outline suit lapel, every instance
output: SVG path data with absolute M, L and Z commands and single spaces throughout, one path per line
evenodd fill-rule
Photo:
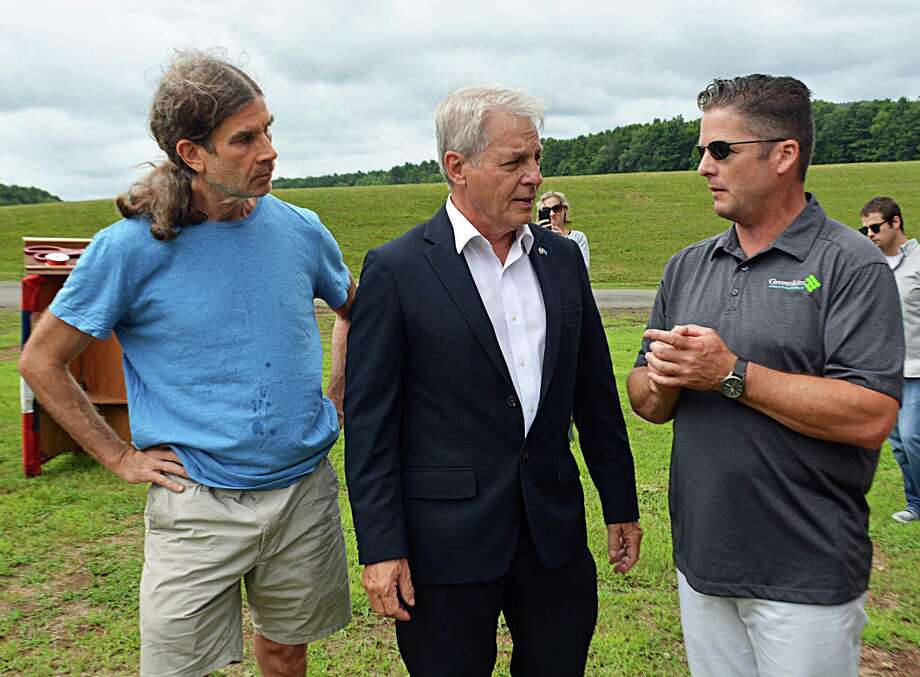
M 424 237 L 434 245 L 425 250 L 425 255 L 461 314 L 489 357 L 508 384 L 513 384 L 490 320 L 464 256 L 457 253 L 452 227 L 444 206 L 428 224 Z
M 561 330 L 561 294 L 559 282 L 557 260 L 551 247 L 545 244 L 542 229 L 531 224 L 531 231 L 535 236 L 529 257 L 541 288 L 546 313 L 546 338 L 541 380 L 540 405 L 541 407 L 556 366 Z

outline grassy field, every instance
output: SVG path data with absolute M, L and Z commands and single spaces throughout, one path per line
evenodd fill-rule
M 137 590 L 142 563 L 143 513 L 146 487 L 124 484 L 83 455 L 66 455 L 49 462 L 39 478 L 22 478 L 19 447 L 18 377 L 15 370 L 19 328 L 17 312 L 0 311 L 0 673 L 35 675 L 90 674 L 133 674 L 138 661 Z M 605 562 L 604 532 L 596 492 L 586 483 L 591 546 L 599 566 L 600 616 L 590 655 L 589 676 L 685 675 L 666 499 L 670 428 L 646 424 L 630 413 L 626 414 L 637 464 L 637 478 L 645 538 L 640 564 L 626 576 L 615 576 Z M 920 662 L 920 529 L 893 523 L 889 514 L 903 505 L 899 471 L 886 448 L 869 498 L 872 508 L 871 529 L 876 548 L 864 652 L 864 676 L 918 674 Z M 345 490 L 340 497 L 349 552 L 354 620 L 348 628 L 310 647 L 311 675 L 405 675 L 399 659 L 391 624 L 371 615 L 362 590 Z M 635 353 L 644 321 L 642 314 L 604 314 L 619 384 L 623 384 Z M 506 630 L 501 629 L 498 675 L 507 675 L 510 643 Z M 257 675 L 249 648 L 244 663 L 221 672 L 225 675 Z M 341 440 L 330 455 L 342 476 Z M 327 344 L 332 315 L 319 316 Z
M 705 181 L 693 172 L 546 178 L 541 188 L 563 190 L 571 201 L 573 226 L 585 232 L 590 240 L 592 284 L 601 287 L 639 287 L 656 285 L 666 259 L 683 246 L 724 229 L 727 225 L 713 214 Z M 447 196 L 446 185 L 423 185 L 277 190 L 278 197 L 317 211 L 338 240 L 352 273 L 357 277 L 365 252 L 430 217 Z M 831 217 L 858 226 L 858 211 L 869 198 L 882 194 L 893 195 L 906 215 L 907 233 L 912 236 L 913 215 L 920 215 L 920 162 L 817 166 L 809 171 L 808 189 L 814 191 Z M 21 236 L 87 237 L 118 218 L 112 200 L 0 207 L 0 280 L 18 280 L 22 269 Z

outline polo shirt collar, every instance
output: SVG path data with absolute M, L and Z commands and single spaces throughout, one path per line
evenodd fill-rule
M 759 253 L 763 253 L 775 248 L 790 254 L 801 261 L 805 260 L 826 219 L 826 215 L 813 194 L 806 192 L 806 206 L 794 220 L 769 247 Z M 720 235 L 713 250 L 713 257 L 720 252 L 729 253 L 743 260 L 747 258 L 739 244 L 734 223 L 730 228 Z
M 724 231 L 718 238 L 710 258 L 715 258 L 718 254 L 727 253 L 733 255 L 738 258 L 744 259 L 746 257 L 740 247 L 735 230 L 734 222 L 728 230 Z
M 478 238 L 488 245 L 488 241 L 456 207 L 449 196 L 446 203 L 446 210 L 453 230 L 456 250 L 459 255 L 471 240 Z M 525 255 L 529 255 L 534 241 L 534 237 L 528 224 L 523 224 L 515 230 L 515 242 L 519 243 Z

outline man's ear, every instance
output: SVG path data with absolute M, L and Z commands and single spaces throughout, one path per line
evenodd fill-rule
M 800 147 L 798 141 L 794 139 L 787 139 L 777 144 L 779 154 L 777 168 L 777 173 L 782 175 L 792 171 L 798 172 L 799 159 L 800 155 Z
M 194 171 L 199 174 L 204 172 L 205 166 L 201 153 L 202 147 L 191 140 L 183 138 L 176 143 L 175 149 L 180 158 Z
M 465 186 L 467 182 L 464 170 L 467 163 L 465 155 L 461 153 L 453 151 L 448 151 L 444 153 L 443 161 L 447 177 L 451 185 L 458 185 Z
M 892 227 L 896 228 L 897 229 L 902 229 L 902 221 L 900 216 L 896 215 L 892 217 L 891 222 Z

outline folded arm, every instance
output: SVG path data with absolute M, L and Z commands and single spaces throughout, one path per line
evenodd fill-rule
M 660 385 L 651 379 L 649 374 L 652 368 L 646 366 L 634 368 L 629 374 L 627 386 L 630 403 L 634 412 L 645 420 L 658 424 L 665 423 L 673 418 L 675 408 L 682 388 Z
M 880 447 L 896 421 L 899 404 L 894 397 L 844 380 L 783 372 L 750 362 L 746 372 L 744 393 L 740 401 L 795 431 L 815 438 L 872 449 Z M 652 341 L 646 357 L 649 365 L 648 379 L 658 387 L 703 390 L 719 390 L 722 380 L 732 369 L 737 358 L 713 329 L 695 325 L 676 326 L 670 331 L 651 329 L 646 331 L 645 337 Z

